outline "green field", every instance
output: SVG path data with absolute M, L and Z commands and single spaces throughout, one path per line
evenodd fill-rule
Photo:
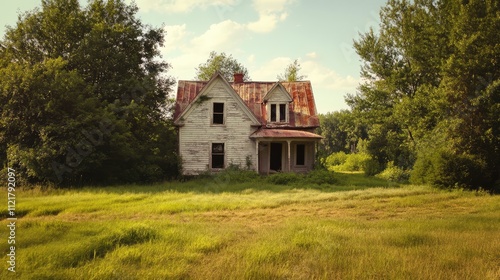
M 500 196 L 459 190 L 447 191 L 421 186 L 391 184 L 379 179 L 369 179 L 359 174 L 336 174 L 337 184 L 275 185 L 263 180 L 241 180 L 231 176 L 200 179 L 184 182 L 172 182 L 148 186 L 130 186 L 60 190 L 38 188 L 16 192 L 18 220 L 16 230 L 16 275 L 7 270 L 7 211 L 0 211 L 3 219 L 1 248 L 3 268 L 0 273 L 0 279 L 361 279 L 500 279 Z

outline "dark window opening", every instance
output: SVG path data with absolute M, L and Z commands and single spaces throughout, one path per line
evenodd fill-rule
M 271 104 L 271 116 L 270 121 L 272 122 L 276 122 L 276 104 Z
M 303 144 L 297 144 L 296 149 L 296 165 L 305 165 L 305 145 Z
M 213 124 L 224 124 L 224 103 L 213 103 Z
M 216 169 L 217 168 L 224 168 L 224 143 L 212 143 L 212 168 Z
M 280 104 L 279 107 L 280 112 L 279 116 L 280 122 L 286 122 L 286 104 Z
M 280 143 L 271 143 L 270 149 L 270 170 L 279 171 L 282 169 L 282 144 Z

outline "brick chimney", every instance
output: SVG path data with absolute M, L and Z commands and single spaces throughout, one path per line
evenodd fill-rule
M 234 83 L 243 83 L 244 81 L 244 74 L 242 73 L 234 73 Z

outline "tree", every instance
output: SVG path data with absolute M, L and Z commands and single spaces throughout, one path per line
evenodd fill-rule
M 228 56 L 223 52 L 219 54 L 213 50 L 209 56 L 206 62 L 199 65 L 196 69 L 196 75 L 195 79 L 204 81 L 208 81 L 217 71 L 228 81 L 232 82 L 234 79 L 234 73 L 240 73 L 244 75 L 243 77 L 244 81 L 249 81 L 251 80 L 247 69 L 240 63 L 230 55 Z
M 320 123 L 319 133 L 325 138 L 320 142 L 318 150 L 325 156 L 338 152 L 351 152 L 355 153 L 358 149 L 356 148 L 358 141 L 367 137 L 366 129 L 363 124 L 359 123 L 354 114 L 348 110 L 343 110 L 319 115 Z
M 298 61 L 298 59 L 295 59 L 294 62 L 288 65 L 283 74 L 279 74 L 277 77 L 278 81 L 289 82 L 300 81 L 308 77 L 305 75 L 300 75 L 299 72 L 301 70 L 301 66 Z
M 419 170 L 415 174 L 431 184 L 449 184 L 475 188 L 481 187 L 492 188 L 493 182 L 499 179 L 500 168 L 498 160 L 500 153 L 498 106 L 500 94 L 500 71 L 498 65 L 500 51 L 498 47 L 500 22 L 498 15 L 500 2 L 491 0 L 448 1 L 414 0 L 391 0 L 382 8 L 380 32 L 376 35 L 373 30 L 361 35 L 360 40 L 354 42 L 354 47 L 364 62 L 361 71 L 364 81 L 356 95 L 349 95 L 346 99 L 356 117 L 369 126 L 368 139 L 368 149 L 373 156 L 383 162 L 391 161 L 403 168 L 409 168 L 416 159 L 415 165 Z M 472 179 L 462 173 L 479 169 L 485 180 Z M 453 170 L 444 181 L 442 177 L 446 170 Z M 433 173 L 432 169 L 444 171 Z M 427 168 L 431 162 L 434 168 Z
M 83 9 L 77 0 L 44 0 L 41 8 L 20 15 L 16 27 L 9 27 L 4 39 L 0 42 L 0 101 L 4 105 L 0 113 L 0 152 L 7 157 L 3 161 L 16 168 L 21 176 L 32 182 L 53 182 L 65 184 L 145 181 L 162 179 L 177 174 L 176 139 L 174 129 L 167 113 L 173 102 L 167 96 L 174 82 L 164 75 L 170 65 L 158 60 L 160 46 L 163 42 L 164 35 L 162 29 L 145 26 L 136 18 L 137 8 L 134 4 L 128 5 L 121 0 L 92 0 Z

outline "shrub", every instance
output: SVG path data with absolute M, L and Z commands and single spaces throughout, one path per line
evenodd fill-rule
M 363 166 L 364 174 L 367 176 L 373 176 L 377 174 L 381 171 L 380 165 L 378 161 L 372 158 L 371 159 L 364 162 L 364 168 Z
M 248 170 L 239 170 L 237 171 L 231 171 L 223 172 L 219 174 L 216 175 L 216 177 L 230 177 L 231 181 L 239 183 L 248 182 L 258 180 L 260 179 L 260 175 L 254 171 Z
M 267 177 L 266 180 L 267 182 L 278 185 L 290 185 L 297 182 L 301 180 L 300 176 L 304 176 L 296 173 L 290 172 L 292 173 L 279 173 L 273 174 Z
M 385 168 L 381 173 L 380 173 L 375 176 L 389 181 L 396 182 L 407 182 L 409 178 L 409 172 L 397 166 L 396 167 L 392 161 L 387 164 L 386 170 Z
M 328 170 L 337 171 L 364 171 L 366 166 L 368 165 L 368 162 L 372 160 L 371 156 L 365 153 L 347 154 L 343 152 L 339 152 L 331 155 L 327 158 L 327 164 Z
M 235 165 L 230 165 L 225 169 L 212 175 L 214 180 L 221 180 L 225 181 L 229 180 L 232 182 L 240 183 L 252 181 L 260 179 L 260 175 L 254 171 L 250 170 L 245 170 L 240 167 L 241 166 Z
M 478 189 L 485 186 L 489 179 L 485 162 L 476 156 L 468 154 L 456 154 L 446 150 L 442 149 L 434 153 L 430 153 L 420 156 L 416 162 L 410 178 L 412 183 L 425 183 L 443 188 L 460 187 L 458 188 Z
M 336 166 L 344 164 L 346 162 L 347 158 L 348 157 L 346 153 L 341 151 L 342 152 L 333 153 L 326 158 L 326 166 L 328 167 L 332 166 Z

